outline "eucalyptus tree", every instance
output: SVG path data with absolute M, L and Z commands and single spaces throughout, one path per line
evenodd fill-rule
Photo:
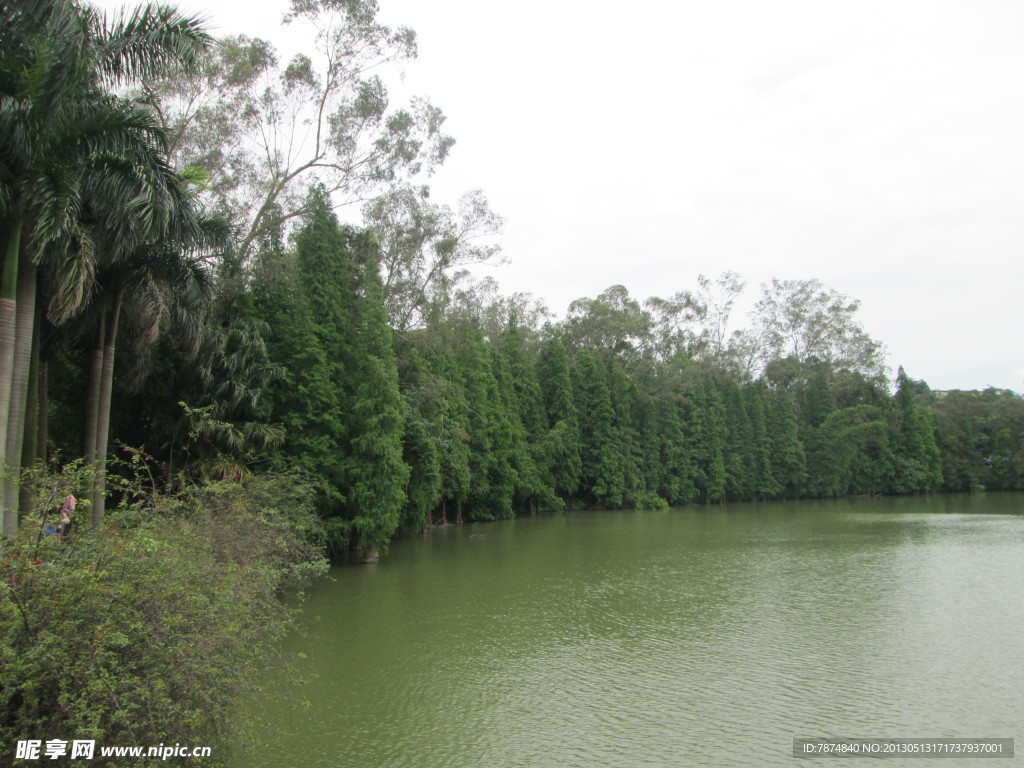
M 467 322 L 479 329 L 486 339 L 495 340 L 501 339 L 510 321 L 514 318 L 519 326 L 525 330 L 535 331 L 552 316 L 543 302 L 535 298 L 532 294 L 521 292 L 503 295 L 496 280 L 490 276 L 477 278 L 463 270 L 457 273 L 445 292 L 439 292 L 429 304 L 426 319 L 427 326 L 435 330 L 446 324 L 458 326 Z
M 713 280 L 702 274 L 697 276 L 698 290 L 677 292 L 668 299 L 653 297 L 645 301 L 645 306 L 652 314 L 661 357 L 666 360 L 683 350 L 690 356 L 723 365 L 730 356 L 737 334 L 729 334 L 730 319 L 735 306 L 745 287 L 745 283 L 736 272 L 726 271 Z
M 109 21 L 89 6 L 65 0 L 36 0 L 3 6 L 0 18 L 0 220 L 4 225 L 4 259 L 0 289 L 0 449 L 8 485 L 12 480 L 11 462 L 20 459 L 23 423 L 35 317 L 36 269 L 42 262 L 55 272 L 58 289 L 50 310 L 70 315 L 88 299 L 98 245 L 82 210 L 89 196 L 105 197 L 109 228 L 125 239 L 133 231 L 149 236 L 164 225 L 162 217 L 167 196 L 159 180 L 167 177 L 163 133 L 150 109 L 111 94 L 111 90 L 189 63 L 209 40 L 197 19 L 184 17 L 168 6 L 148 6 Z M 10 533 L 17 527 L 17 514 L 8 501 L 4 514 L 4 531 Z
M 669 298 L 651 297 L 644 301 L 644 308 L 650 314 L 655 353 L 660 361 L 668 361 L 680 355 L 695 357 L 701 353 L 701 341 L 695 329 L 702 316 L 703 309 L 695 303 L 691 294 L 685 291 L 676 293 Z
M 428 305 L 446 299 L 462 270 L 471 265 L 500 263 L 501 253 L 493 238 L 501 233 L 503 220 L 491 210 L 483 193 L 479 190 L 467 193 L 460 199 L 457 212 L 446 206 L 429 201 L 429 188 L 405 186 L 394 188 L 367 203 L 363 209 L 364 221 L 373 231 L 380 245 L 385 301 L 392 326 L 400 332 L 425 325 Z
M 764 342 L 763 359 L 770 360 L 790 356 L 803 363 L 815 360 L 827 363 L 832 369 L 856 371 L 883 380 L 884 347 L 868 335 L 856 317 L 861 303 L 827 287 L 817 280 L 774 280 L 762 286 L 762 295 L 755 308 L 756 335 Z
M 600 352 L 606 360 L 616 357 L 631 363 L 643 356 L 653 346 L 652 325 L 652 316 L 621 284 L 607 288 L 595 299 L 581 298 L 571 302 L 563 328 L 563 337 L 571 346 Z
M 215 207 L 230 217 L 239 229 L 239 253 L 244 260 L 253 255 L 260 239 L 302 217 L 309 209 L 308 190 L 317 185 L 339 206 L 369 199 L 381 190 L 430 171 L 445 159 L 454 140 L 443 132 L 444 114 L 424 98 L 414 98 L 408 106 L 390 109 L 388 90 L 379 72 L 416 58 L 416 33 L 405 27 L 391 28 L 377 20 L 377 0 L 293 0 L 284 22 L 308 30 L 311 39 L 304 51 L 283 64 L 269 41 L 241 36 L 220 39 L 198 71 L 147 85 L 174 133 L 175 158 L 183 166 L 198 164 L 211 171 L 210 188 Z

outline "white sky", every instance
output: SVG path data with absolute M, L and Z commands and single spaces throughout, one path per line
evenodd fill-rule
M 860 321 L 889 348 L 891 362 L 937 389 L 999 387 L 1024 390 L 1024 264 L 1024 3 L 1014 0 L 638 0 L 625 4 L 546 0 L 494 4 L 471 0 L 380 0 L 382 20 L 413 27 L 419 35 L 420 58 L 408 65 L 403 90 L 427 96 L 448 115 L 447 130 L 458 139 L 452 157 L 432 181 L 435 200 L 453 203 L 465 189 L 483 188 L 495 210 L 507 219 L 502 245 L 511 263 L 493 272 L 506 291 L 530 291 L 560 314 L 570 301 L 621 282 L 638 299 L 695 288 L 698 273 L 714 276 L 730 268 L 747 279 L 750 302 L 769 278 L 814 278 L 862 302 Z M 180 7 L 212 16 L 216 34 L 242 33 L 269 38 L 285 53 L 301 45 L 278 23 L 287 3 L 183 0 Z

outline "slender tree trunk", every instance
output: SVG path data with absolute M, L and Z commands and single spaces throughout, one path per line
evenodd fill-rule
M 2 482 L 5 519 L 5 530 L 10 534 L 17 530 L 21 463 L 35 320 L 36 268 L 27 254 L 23 251 L 17 284 L 15 340 L 5 448 L 5 458 L 8 471 Z
M 99 414 L 100 393 L 102 385 L 103 364 L 107 318 L 107 307 L 103 306 L 97 319 L 96 340 L 91 359 L 86 405 L 86 420 L 83 455 L 85 466 L 90 469 L 94 489 L 99 470 L 97 456 L 97 434 Z M 93 522 L 97 524 L 96 507 L 92 507 Z M 89 492 L 90 504 L 95 504 L 94 493 Z
M 105 511 L 106 460 L 111 402 L 113 373 L 115 356 L 115 345 L 122 295 L 120 289 L 116 296 L 113 308 L 109 315 L 103 351 L 102 376 L 99 394 L 99 405 L 97 422 L 95 463 L 97 468 L 92 498 L 93 520 L 94 525 L 98 526 L 102 524 Z
M 5 473 L 9 471 L 6 460 L 6 440 L 8 429 L 8 418 L 11 396 L 12 373 L 14 361 L 17 297 L 17 279 L 21 234 L 20 216 L 11 222 L 6 237 L 3 267 L 0 279 L 0 472 Z M 3 536 L 13 536 L 17 526 L 17 510 L 4 508 L 2 530 Z
M 47 447 L 48 433 L 48 362 L 42 358 L 42 351 L 40 351 L 38 402 L 38 422 L 37 445 L 36 459 L 45 464 L 48 457 Z
M 104 354 L 107 310 L 105 306 L 101 311 L 97 324 L 96 342 L 92 353 L 86 405 L 86 420 L 83 455 L 86 466 L 92 466 L 96 460 L 97 430 Z
M 21 465 L 23 469 L 34 465 L 37 460 L 39 398 L 40 350 L 40 314 L 37 305 L 34 317 L 27 395 L 25 409 L 24 436 L 21 457 Z M 29 519 L 34 507 L 34 498 L 31 485 L 22 484 L 19 493 L 19 515 L 22 520 Z
M 462 501 L 457 499 L 456 504 L 456 518 L 455 522 L 457 525 L 461 525 L 463 521 L 462 514 Z
M 447 499 L 442 501 L 441 512 L 441 524 L 447 527 Z

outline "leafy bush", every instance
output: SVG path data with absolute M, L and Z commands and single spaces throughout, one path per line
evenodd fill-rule
M 11 750 L 0 756 L 0 764 L 14 759 L 13 746 L 19 739 L 95 739 L 98 745 L 148 746 L 162 743 L 212 747 L 214 759 L 225 756 L 225 745 L 238 730 L 237 700 L 251 685 L 253 667 L 263 667 L 276 655 L 276 642 L 289 625 L 289 613 L 279 598 L 282 591 L 298 589 L 304 579 L 323 573 L 327 565 L 310 534 L 315 532 L 308 487 L 295 477 L 262 477 L 239 483 L 213 483 L 191 489 L 175 498 L 153 497 L 127 505 L 109 515 L 110 527 L 98 531 L 80 519 L 65 538 L 45 534 L 55 515 L 52 511 L 24 525 L 14 538 L 0 545 L 0 742 Z M 43 509 L 52 509 L 51 500 L 83 482 L 73 471 L 50 483 L 51 491 L 43 495 Z M 104 765 L 97 750 L 93 764 Z
M 669 508 L 667 501 L 656 493 L 651 491 L 645 491 L 637 494 L 635 499 L 632 500 L 631 506 L 637 509 L 646 510 L 660 510 Z

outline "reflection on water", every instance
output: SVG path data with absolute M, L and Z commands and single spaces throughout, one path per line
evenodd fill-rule
M 1024 642 L 1024 496 L 1019 493 L 976 496 L 782 503 L 638 512 L 578 513 L 448 529 L 396 544 L 379 565 L 338 568 L 313 591 L 303 610 L 302 629 L 283 649 L 314 681 L 296 690 L 270 678 L 268 695 L 252 705 L 279 728 L 260 752 L 239 749 L 238 766 L 791 766 L 793 737 L 1016 737 L 1024 750 Z M 885 766 L 927 768 L 935 759 L 891 760 Z M 986 759 L 985 768 L 1015 762 Z

